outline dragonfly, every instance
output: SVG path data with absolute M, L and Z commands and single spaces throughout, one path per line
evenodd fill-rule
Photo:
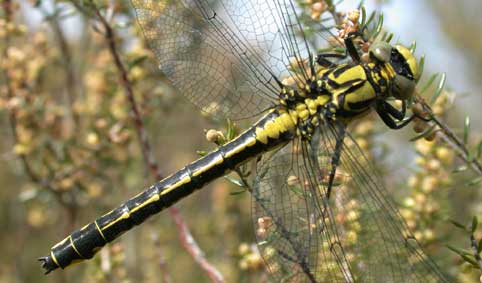
M 417 61 L 409 48 L 399 44 L 392 45 L 383 40 L 370 44 L 368 60 L 362 60 L 355 40 L 364 32 L 349 33 L 340 43 L 347 48 L 345 54 L 318 52 L 301 21 L 303 7 L 291 0 L 175 0 L 131 0 L 147 42 L 159 61 L 160 69 L 178 91 L 205 113 L 217 117 L 238 120 L 258 118 L 256 122 L 238 136 L 140 193 L 106 214 L 68 236 L 50 249 L 50 254 L 39 259 L 47 273 L 59 268 L 63 269 L 76 262 L 92 258 L 101 248 L 135 226 L 220 177 L 251 163 L 254 177 L 249 185 L 253 206 L 253 218 L 259 250 L 275 282 L 449 282 L 436 265 L 424 252 L 409 230 L 375 168 L 351 135 L 348 126 L 374 111 L 390 129 L 401 129 L 415 117 L 407 112 L 419 75 Z M 331 30 L 320 23 L 325 31 Z

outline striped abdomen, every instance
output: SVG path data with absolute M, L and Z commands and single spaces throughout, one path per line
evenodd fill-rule
M 93 222 L 74 232 L 52 248 L 49 256 L 40 258 L 47 273 L 59 267 L 64 268 L 72 264 L 73 262 L 92 258 L 96 252 L 106 244 L 112 241 L 128 230 L 144 221 L 150 216 L 159 212 L 213 180 L 226 174 L 237 166 L 248 160 L 287 142 L 294 137 L 295 129 L 295 123 L 287 113 L 281 110 L 272 110 L 252 127 L 232 141 L 187 166 L 176 173 L 160 181 L 143 192 L 132 198 L 117 208 L 97 219 Z

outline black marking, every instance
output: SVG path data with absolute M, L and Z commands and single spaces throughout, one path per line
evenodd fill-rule
M 74 261 L 92 258 L 96 252 L 107 243 L 112 241 L 131 228 L 142 223 L 149 217 L 170 206 L 184 197 L 199 189 L 211 181 L 222 176 L 244 162 L 291 140 L 294 136 L 294 132 L 288 131 L 281 133 L 278 139 L 268 138 L 268 142 L 264 143 L 257 141 L 249 147 L 242 147 L 250 141 L 256 140 L 256 128 L 262 128 L 269 122 L 279 117 L 279 110 L 272 110 L 249 129 L 235 139 L 211 153 L 188 165 L 174 174 L 160 181 L 145 191 L 132 198 L 117 208 L 94 221 L 83 228 L 72 233 L 67 239 L 56 245 L 51 250 L 51 254 L 39 259 L 47 273 L 59 267 L 64 268 L 70 265 Z M 226 157 L 229 152 L 230 156 Z
M 414 76 L 406 59 L 395 48 L 392 48 L 390 63 L 394 69 L 396 73 L 412 80 L 414 80 Z
M 376 64 L 375 67 L 371 68 L 366 65 L 363 65 L 363 67 L 365 71 L 368 82 L 369 82 L 375 91 L 376 94 L 384 94 L 381 90 L 380 85 L 376 83 L 374 79 L 372 74 L 375 73 L 379 74 L 381 78 L 380 69 Z
M 346 64 L 348 65 L 343 65 L 335 69 L 334 73 L 333 71 L 333 75 L 336 79 L 337 78 L 344 73 L 353 67 L 353 66 Z

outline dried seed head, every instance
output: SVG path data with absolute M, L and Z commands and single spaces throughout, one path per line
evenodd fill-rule
M 211 129 L 206 132 L 206 137 L 207 141 L 211 142 L 216 143 L 221 139 L 224 137 L 223 133 L 214 129 Z
M 348 20 L 354 24 L 358 24 L 358 21 L 360 17 L 360 12 L 359 10 L 355 10 L 351 12 L 350 12 L 348 16 Z

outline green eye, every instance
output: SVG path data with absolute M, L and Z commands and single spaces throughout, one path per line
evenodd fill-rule
M 393 81 L 393 84 L 391 90 L 391 94 L 396 98 L 402 100 L 406 100 L 412 97 L 416 85 L 415 81 L 409 79 L 405 77 L 400 75 L 396 75 Z
M 372 44 L 369 51 L 370 55 L 380 61 L 386 63 L 390 62 L 391 55 L 392 51 L 392 46 L 389 44 L 385 42 L 377 42 L 373 44 Z

